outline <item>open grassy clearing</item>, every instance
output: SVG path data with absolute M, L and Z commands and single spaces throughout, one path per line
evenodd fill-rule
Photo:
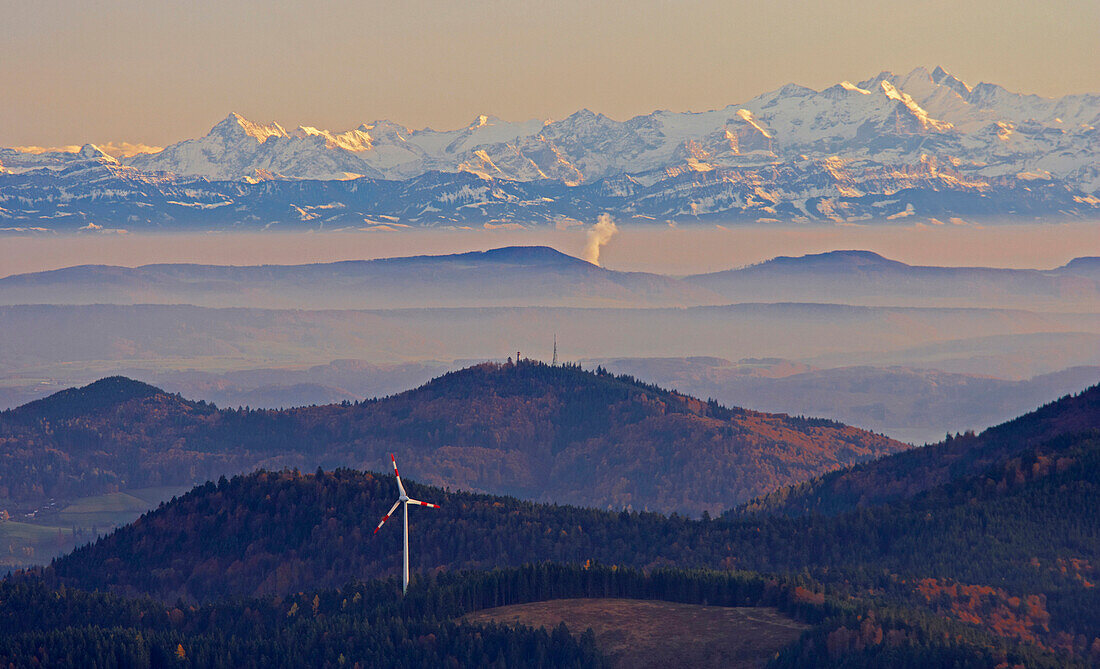
M 54 557 L 73 548 L 74 544 L 72 529 L 27 523 L 9 520 L 0 522 L 0 568 L 22 567 L 31 564 L 44 564 Z
M 615 666 L 624 668 L 719 667 L 738 669 L 762 666 L 782 648 L 795 640 L 808 627 L 769 607 L 715 607 L 646 600 L 612 599 L 564 599 L 501 607 L 479 611 L 464 617 L 469 622 L 494 622 L 552 629 L 563 621 L 575 635 L 592 628 L 599 648 L 610 657 Z
M 135 520 L 142 514 L 154 508 L 161 502 L 182 494 L 189 490 L 190 486 L 164 486 L 128 490 L 77 499 L 60 511 L 58 524 L 65 526 L 75 526 L 84 528 L 125 525 Z
M 135 489 L 76 499 L 58 511 L 40 515 L 32 522 L 12 520 L 0 522 L 0 567 L 9 568 L 48 563 L 52 559 L 117 527 L 130 523 L 162 502 L 187 492 L 191 486 L 161 486 Z

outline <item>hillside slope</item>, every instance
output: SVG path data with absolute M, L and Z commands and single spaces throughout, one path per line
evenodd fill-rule
M 842 302 L 863 305 L 1028 308 L 1043 311 L 1093 311 L 1100 300 L 1100 280 L 1086 271 L 1088 259 L 1084 258 L 1050 270 L 979 267 L 955 267 L 910 265 L 864 250 L 840 250 L 797 257 L 782 256 L 748 267 L 686 277 L 685 282 L 719 295 L 728 302 L 765 301 Z
M 1093 585 L 1100 546 L 1100 432 L 1058 437 L 998 462 L 978 474 L 933 489 L 913 499 L 829 517 L 766 517 L 690 520 L 680 516 L 602 511 L 428 488 L 408 480 L 410 495 L 442 504 L 440 509 L 412 509 L 410 543 L 414 577 L 465 568 L 484 569 L 548 560 L 652 568 L 665 566 L 745 569 L 809 577 L 843 595 L 872 597 L 927 608 L 934 614 L 992 631 L 999 636 L 1086 655 L 1100 632 L 1100 593 Z M 373 527 L 392 502 L 396 489 L 392 476 L 342 470 L 315 475 L 263 472 L 205 485 L 97 542 L 57 561 L 46 573 L 65 585 L 153 595 L 169 601 L 297 592 L 363 578 L 393 576 L 400 567 L 400 532 L 386 526 L 375 536 Z
M 820 513 L 832 514 L 860 507 L 877 505 L 912 497 L 937 486 L 978 474 L 998 462 L 1003 462 L 1044 441 L 1100 430 L 1100 385 L 1095 385 L 1077 394 L 1066 396 L 1023 416 L 990 428 L 977 435 L 970 433 L 953 437 L 940 443 L 901 453 L 872 462 L 824 475 L 817 479 L 777 490 L 744 506 L 742 511 L 790 514 Z
M 716 512 L 774 489 L 838 467 L 904 449 L 907 445 L 835 422 L 727 408 L 603 372 L 524 361 L 519 364 L 483 364 L 443 376 L 415 390 L 379 400 L 275 411 L 223 410 L 163 393 L 144 394 L 85 412 L 69 407 L 68 395 L 55 396 L 0 415 L 0 484 L 14 500 L 96 494 L 118 488 L 194 483 L 258 467 L 379 467 L 395 451 L 408 474 L 429 483 L 514 495 L 529 499 L 619 508 L 628 507 L 689 513 Z M 114 390 L 119 380 L 109 380 L 84 388 L 81 397 Z M 129 381 L 136 390 L 150 388 Z
M 689 666 L 699 669 L 759 669 L 781 649 L 795 641 L 808 627 L 771 609 L 760 607 L 717 607 L 664 602 L 593 598 L 589 599 L 563 599 L 498 607 L 475 612 L 463 618 L 464 622 L 520 625 L 551 630 L 564 622 L 573 630 L 593 629 L 597 647 L 609 656 L 613 668 L 620 669 L 664 669 L 671 666 Z
M 937 443 L 947 434 L 982 429 L 1005 422 L 1046 403 L 1100 382 L 1100 366 L 1080 366 L 1021 380 L 1012 380 L 986 375 L 950 373 L 924 367 L 858 365 L 819 369 L 798 361 L 779 359 L 743 359 L 737 362 L 711 357 L 683 358 L 616 358 L 587 361 L 619 374 L 627 374 L 695 396 L 713 398 L 726 405 L 747 406 L 763 411 L 825 416 L 914 444 Z

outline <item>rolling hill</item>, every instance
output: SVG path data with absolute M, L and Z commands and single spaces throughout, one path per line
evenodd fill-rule
M 654 569 L 672 566 L 754 570 L 808 580 L 843 598 L 867 598 L 885 606 L 904 606 L 1002 638 L 1086 659 L 1100 633 L 1100 596 L 1093 584 L 1100 555 L 1100 434 L 1081 421 L 1081 404 L 1070 398 L 1022 418 L 1001 430 L 1002 449 L 982 450 L 967 459 L 984 465 L 912 497 L 826 516 L 736 515 L 698 520 L 648 513 L 610 512 L 409 485 L 412 496 L 442 503 L 442 509 L 410 514 L 412 564 L 418 577 L 465 568 L 483 569 L 546 560 Z M 52 582 L 176 600 L 287 593 L 397 573 L 400 539 L 398 532 L 372 534 L 375 523 L 391 502 L 395 487 L 391 476 L 340 470 L 314 474 L 260 472 L 202 486 L 105 538 L 55 562 L 45 573 Z
M 298 265 L 227 266 L 223 265 L 163 264 L 129 267 L 86 265 L 0 278 L 0 304 L 186 304 L 208 307 L 243 307 L 273 309 L 362 309 L 535 306 L 560 307 L 637 307 L 692 306 L 766 302 L 827 303 L 890 307 L 950 307 L 1028 309 L 1043 312 L 1093 312 L 1100 301 L 1100 275 L 1090 269 L 1096 259 L 1082 257 L 1054 269 L 912 266 L 866 251 L 838 251 L 794 257 L 778 257 L 749 267 L 684 277 L 605 269 L 545 246 L 497 248 L 479 252 Z
M 417 389 L 379 400 L 284 410 L 222 410 L 203 402 L 191 402 L 124 378 L 105 379 L 80 390 L 63 392 L 0 415 L 0 449 L 6 455 L 0 467 L 0 496 L 24 503 L 49 497 L 70 498 L 129 488 L 194 483 L 260 467 L 372 466 L 384 462 L 397 451 L 407 472 L 427 482 L 543 500 L 618 508 L 629 507 L 690 513 L 716 512 L 774 489 L 832 469 L 907 448 L 905 444 L 831 421 L 731 409 L 604 372 L 586 372 L 575 366 L 551 366 L 526 360 L 518 364 L 483 364 L 445 375 Z
M 544 246 L 498 248 L 482 252 L 298 265 L 227 266 L 184 264 L 147 265 L 133 268 L 99 265 L 90 265 L 0 278 L 0 304 L 188 304 L 210 307 L 361 309 L 425 307 L 552 306 L 681 306 L 719 303 L 721 298 L 702 288 L 663 275 L 608 270 Z
M 974 476 L 997 463 L 1004 463 L 1043 442 L 1100 431 L 1100 385 L 1095 385 L 1079 393 L 1061 398 L 1025 415 L 990 428 L 976 435 L 972 432 L 951 437 L 942 442 L 898 454 L 778 490 L 745 506 L 744 511 L 789 514 L 833 514 L 866 506 L 874 506 L 909 498 L 950 482 Z
M 719 295 L 727 302 L 762 301 L 843 302 L 849 304 L 907 306 L 974 306 L 1062 311 L 1083 310 L 1092 312 L 1100 301 L 1100 281 L 1088 272 L 1090 258 L 1079 258 L 1063 266 L 1048 270 L 971 267 L 916 266 L 889 259 L 869 251 L 845 250 L 794 257 L 781 256 L 749 267 L 686 277 L 685 282 Z

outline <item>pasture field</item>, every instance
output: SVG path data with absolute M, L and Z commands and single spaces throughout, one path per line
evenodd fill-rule
M 564 622 L 572 633 L 580 634 L 591 627 L 601 651 L 610 657 L 615 667 L 662 668 L 681 666 L 744 669 L 762 667 L 782 648 L 796 640 L 808 626 L 787 617 L 771 607 L 725 607 L 693 605 L 661 601 L 620 599 L 563 599 L 486 609 L 465 616 L 464 620 L 476 623 L 494 622 L 552 629 Z
M 29 522 L 20 516 L 17 520 L 0 521 L 0 572 L 10 569 L 43 564 L 120 526 L 130 523 L 162 502 L 187 492 L 191 486 L 164 486 L 133 489 L 76 499 L 56 511 L 41 512 Z

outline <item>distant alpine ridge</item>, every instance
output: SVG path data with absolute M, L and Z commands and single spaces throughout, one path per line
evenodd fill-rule
M 88 143 L 75 153 L 0 148 L 0 228 L 53 230 L 112 228 L 383 228 L 516 224 L 567 224 L 591 220 L 605 211 L 621 221 L 837 222 L 904 219 L 956 224 L 978 218 L 1035 219 L 1089 218 L 1100 214 L 1100 95 L 1074 95 L 1053 99 L 1014 93 L 994 84 L 968 85 L 939 67 L 898 76 L 886 71 L 857 85 L 846 81 L 820 91 L 790 84 L 742 103 L 703 113 L 658 111 L 620 122 L 584 109 L 558 121 L 507 122 L 484 114 L 459 131 L 411 130 L 391 121 L 375 121 L 344 132 L 256 123 L 233 113 L 202 136 L 120 161 Z

